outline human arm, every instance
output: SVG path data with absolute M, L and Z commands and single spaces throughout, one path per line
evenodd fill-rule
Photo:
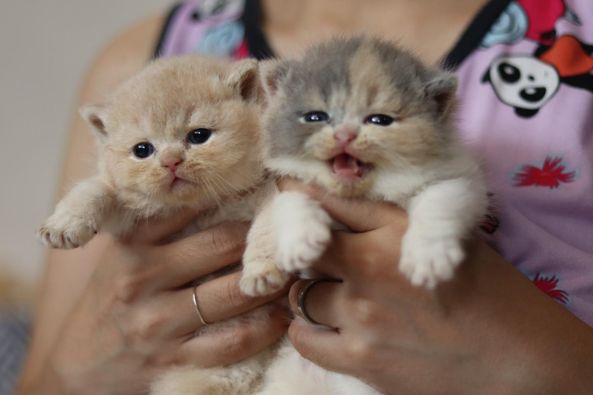
M 329 197 L 311 188 L 304 189 L 319 200 L 333 217 L 352 228 L 355 233 L 335 232 L 329 250 L 316 265 L 316 269 L 327 276 L 341 279 L 342 283 L 317 283 L 307 294 L 306 309 L 313 319 L 338 330 L 308 325 L 301 320 L 294 321 L 289 329 L 289 337 L 301 355 L 324 367 L 358 377 L 387 394 L 588 394 L 593 386 L 593 361 L 593 329 L 534 287 L 529 280 L 483 243 L 475 241 L 470 245 L 467 259 L 451 282 L 443 284 L 434 292 L 412 286 L 399 273 L 397 266 L 401 238 L 407 226 L 407 217 L 404 211 L 384 203 L 345 201 Z M 291 304 L 296 312 L 296 296 L 303 283 L 298 281 L 291 290 Z
M 240 260 L 245 227 L 224 227 L 185 239 L 185 243 L 203 247 L 198 251 L 194 248 L 182 249 L 180 244 L 162 244 L 159 239 L 118 241 L 106 236 L 95 237 L 85 248 L 66 251 L 53 249 L 49 252 L 38 297 L 32 342 L 18 394 L 67 393 L 71 389 L 77 393 L 112 393 L 115 386 L 123 393 L 135 393 L 135 385 L 148 383 L 147 377 L 154 374 L 151 366 L 179 362 L 174 359 L 163 362 L 164 349 L 160 351 L 151 346 L 165 345 L 181 336 L 176 332 L 167 332 L 170 326 L 158 321 L 172 309 L 165 301 L 171 300 L 173 292 L 182 300 L 181 310 L 172 322 L 185 323 L 185 330 L 193 334 L 191 327 L 198 325 L 194 311 L 186 311 L 192 304 L 188 286 L 180 287 L 194 280 L 200 274 L 187 269 L 213 264 L 217 267 Z M 150 58 L 154 43 L 162 25 L 162 18 L 153 18 L 134 27 L 110 44 L 93 65 L 81 92 L 79 103 L 99 102 L 117 85 L 142 68 Z M 224 346 L 215 352 L 192 349 L 181 362 L 191 359 L 195 364 L 229 363 L 245 357 L 263 348 L 283 333 L 282 319 L 275 317 L 266 325 L 253 325 L 238 329 L 239 333 L 227 333 Z M 208 320 L 221 320 L 261 304 L 265 300 L 242 298 L 238 290 L 237 274 L 200 285 L 200 304 Z M 90 175 L 94 169 L 94 141 L 80 118 L 76 115 L 70 131 L 60 194 L 72 183 Z M 121 287 L 141 286 L 134 279 L 143 278 L 151 268 L 162 267 L 168 262 L 179 263 L 160 273 L 163 277 L 182 276 L 165 287 L 152 287 L 154 278 L 148 280 L 148 289 L 137 298 L 129 301 L 121 300 Z M 160 329 L 164 332 L 152 342 L 126 342 L 118 341 Z M 118 335 L 114 325 L 122 321 L 116 317 L 129 317 L 129 324 L 138 329 Z M 234 306 L 222 316 L 212 315 L 212 304 Z M 153 231 L 170 232 L 177 222 L 152 225 Z M 219 260 L 215 258 L 226 250 L 226 258 Z M 81 383 L 87 383 L 83 391 L 77 386 Z M 213 346 L 221 346 L 221 342 L 208 342 Z M 204 360 L 217 355 L 219 360 Z M 169 356 L 178 354 L 167 349 Z M 126 278 L 131 285 L 125 286 Z

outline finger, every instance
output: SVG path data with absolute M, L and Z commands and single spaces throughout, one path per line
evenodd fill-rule
M 321 203 L 322 207 L 337 221 L 346 226 L 351 230 L 357 232 L 363 232 L 379 228 L 394 221 L 405 221 L 406 217 L 403 210 L 390 203 L 350 198 L 350 199 L 337 197 L 330 194 L 321 188 L 310 185 L 307 185 L 295 180 L 285 178 L 278 181 L 279 188 L 284 191 L 289 190 L 300 191 L 308 195 Z
M 196 365 L 205 368 L 217 366 L 224 366 L 235 363 L 261 352 L 279 340 L 285 333 L 289 322 L 286 312 L 279 308 L 267 314 L 268 318 L 262 317 L 246 318 L 242 321 L 219 327 L 214 331 L 201 333 L 182 344 L 177 354 L 176 363 Z
M 312 283 L 313 280 L 301 280 L 294 283 L 290 289 L 289 294 L 290 307 L 294 314 L 308 321 L 312 320 L 314 322 L 329 327 L 337 329 L 341 328 L 343 315 L 339 315 L 340 307 L 340 300 L 343 300 L 342 295 L 343 288 L 341 283 L 336 281 L 326 280 Z
M 223 268 L 240 261 L 245 247 L 245 240 L 249 225 L 245 223 L 225 223 L 196 234 L 166 245 L 153 247 L 150 252 L 146 254 L 147 258 L 145 275 L 147 284 L 151 284 L 157 289 L 163 289 L 182 286 L 194 280 L 213 273 Z
M 290 325 L 288 331 L 288 336 L 290 341 L 300 354 L 305 358 L 324 368 L 332 371 L 343 372 L 347 371 L 348 365 L 350 361 L 343 352 L 345 348 L 344 340 L 344 336 L 335 330 L 319 326 L 313 326 L 309 325 L 300 319 L 295 319 Z
M 193 300 L 194 292 L 194 287 L 184 288 L 179 290 L 163 293 L 141 302 L 128 317 L 124 317 L 126 332 L 136 334 L 143 339 L 151 339 L 184 338 L 205 326 L 237 317 L 271 302 L 287 292 L 287 288 L 270 295 L 259 297 L 249 297 L 242 294 L 239 288 L 239 273 L 234 273 L 201 284 L 195 288 L 195 305 Z M 201 322 L 200 315 L 206 323 Z
M 145 244 L 155 243 L 172 235 L 182 230 L 196 218 L 196 213 L 189 209 L 182 209 L 166 218 L 157 218 L 145 219 L 140 222 L 126 241 L 137 243 L 147 243 Z
M 255 297 L 249 296 L 241 292 L 239 282 L 241 275 L 240 271 L 225 276 L 216 278 L 201 284 L 195 288 L 196 301 L 198 306 L 199 312 L 204 321 L 209 324 L 227 320 L 240 315 L 272 301 L 287 293 L 288 291 L 288 286 L 274 293 L 268 295 Z M 193 316 L 191 330 L 194 331 L 203 326 L 194 306 L 192 301 L 191 307 Z M 192 300 L 190 293 L 189 298 L 185 303 L 187 307 Z
M 361 237 L 366 240 L 365 234 L 352 233 L 340 231 L 334 231 L 332 234 L 332 240 L 324 252 L 321 258 L 313 264 L 315 271 L 319 273 L 321 277 L 326 277 L 341 280 L 350 275 L 352 263 L 355 263 L 355 267 L 360 261 L 361 250 L 359 249 Z

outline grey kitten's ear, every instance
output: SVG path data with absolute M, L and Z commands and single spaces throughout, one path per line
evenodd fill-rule
M 246 100 L 258 100 L 262 95 L 259 74 L 259 69 L 257 60 L 253 59 L 244 59 L 233 64 L 232 69 L 226 80 L 231 86 L 237 89 L 242 97 Z
M 425 94 L 436 103 L 439 116 L 447 116 L 454 107 L 456 100 L 455 101 L 457 87 L 458 83 L 457 78 L 454 74 L 447 72 L 439 72 L 435 77 L 427 82 L 425 86 Z
M 266 60 L 261 62 L 261 73 L 263 81 L 263 86 L 267 96 L 274 96 L 278 91 L 281 82 L 289 73 L 291 65 L 291 61 L 277 60 Z
M 92 104 L 81 107 L 79 111 L 82 117 L 92 128 L 100 139 L 103 139 L 107 137 L 106 125 L 107 113 L 106 106 L 99 104 Z

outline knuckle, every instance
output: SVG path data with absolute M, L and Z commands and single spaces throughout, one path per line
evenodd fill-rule
M 236 307 L 244 306 L 246 302 L 246 298 L 235 281 L 229 281 L 226 285 L 225 296 L 226 298 L 225 303 L 231 306 Z
M 229 335 L 228 341 L 226 342 L 225 351 L 228 355 L 241 355 L 245 353 L 253 344 L 253 338 L 249 332 L 246 328 L 239 328 L 232 331 Z
M 160 352 L 148 357 L 147 356 L 146 366 L 154 368 L 166 368 L 182 364 L 184 362 L 182 358 L 178 352 L 171 351 L 167 352 Z
M 357 322 L 364 326 L 374 325 L 382 319 L 380 309 L 376 303 L 364 298 L 357 298 L 350 302 L 350 307 Z
M 245 236 L 242 231 L 242 227 L 239 227 L 235 224 L 224 224 L 210 230 L 208 244 L 213 250 L 226 253 L 235 253 L 239 254 L 242 252 L 245 241 Z
M 157 336 L 161 334 L 164 323 L 164 317 L 160 313 L 150 310 L 139 313 L 130 328 L 127 335 L 131 339 L 142 342 L 147 341 L 152 341 Z
M 290 341 L 303 355 L 307 354 L 306 342 L 305 341 L 306 339 L 302 330 L 295 326 L 291 325 L 288 330 L 288 337 Z
M 362 338 L 358 339 L 352 339 L 346 347 L 346 351 L 349 359 L 356 362 L 357 365 L 362 366 L 366 366 L 370 362 L 373 355 L 373 348 L 370 342 L 367 339 Z
M 116 280 L 115 288 L 116 298 L 119 301 L 125 304 L 132 303 L 137 297 L 141 291 L 143 287 L 144 280 L 141 275 L 130 273 L 122 276 Z
M 360 267 L 361 274 L 370 280 L 378 280 L 392 277 L 397 273 L 396 266 L 397 259 L 396 254 L 386 250 L 386 246 L 378 243 L 376 245 L 366 251 L 362 256 L 362 261 Z M 393 246 L 387 246 L 387 248 L 391 248 Z

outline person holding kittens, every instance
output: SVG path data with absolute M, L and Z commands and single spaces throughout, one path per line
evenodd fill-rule
M 215 336 L 180 336 L 179 326 L 199 326 L 187 285 L 203 275 L 239 261 L 248 225 L 227 223 L 171 243 L 168 238 L 193 220 L 186 215 L 142 224 L 131 240 L 121 241 L 100 234 L 83 249 L 51 252 L 37 312 L 35 334 L 18 394 L 73 393 L 145 393 L 147 384 L 164 367 L 191 362 L 205 367 L 231 364 L 255 354 L 277 341 L 288 325 L 288 336 L 302 356 L 325 368 L 356 377 L 385 394 L 587 394 L 593 386 L 593 328 L 593 289 L 591 137 L 591 83 L 589 76 L 592 13 L 585 1 L 547 1 L 538 4 L 525 0 L 366 1 L 290 1 L 191 1 L 177 5 L 166 22 L 159 17 L 140 24 L 112 43 L 98 59 L 82 91 L 81 102 L 95 102 L 145 65 L 162 25 L 166 25 L 156 53 L 166 57 L 193 51 L 240 58 L 250 55 L 259 58 L 293 55 L 316 41 L 342 34 L 366 33 L 399 40 L 403 47 L 413 48 L 426 63 L 442 63 L 457 73 L 459 79 L 460 125 L 468 147 L 484 159 L 494 208 L 481 226 L 481 239 L 468 244 L 466 260 L 452 279 L 431 291 L 411 285 L 394 267 L 408 222 L 406 212 L 384 203 L 336 198 L 317 188 L 286 179 L 280 183 L 280 189 L 305 192 L 352 232 L 336 232 L 315 269 L 329 278 L 341 280 L 311 284 L 301 279 L 290 288 L 291 305 L 295 311 L 306 288 L 305 315 L 324 327 L 297 320 L 287 323 L 286 314 L 273 314 L 267 322 L 241 326 Z M 250 298 L 239 292 L 239 275 L 229 274 L 198 286 L 200 307 L 206 322 L 223 321 L 268 303 L 278 295 Z M 82 163 L 93 144 L 76 120 L 63 180 L 67 184 L 91 173 Z M 180 299 L 172 315 L 172 298 Z

